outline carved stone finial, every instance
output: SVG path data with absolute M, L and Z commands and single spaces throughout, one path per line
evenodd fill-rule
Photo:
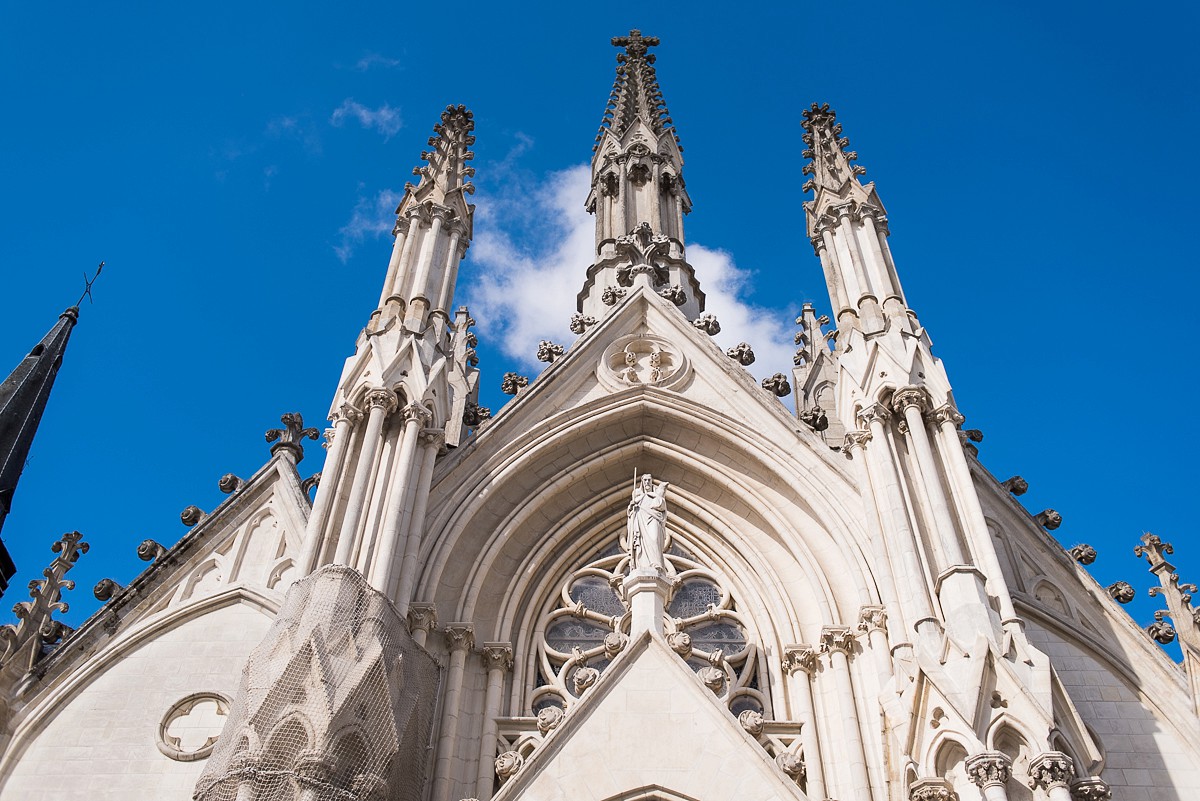
M 628 36 L 614 37 L 610 40 L 613 46 L 625 48 L 625 54 L 630 58 L 640 59 L 645 57 L 650 47 L 659 45 L 660 41 L 657 37 L 643 37 L 639 29 L 632 29 Z
M 467 401 L 464 407 L 463 418 L 464 425 L 471 428 L 477 427 L 492 416 L 490 408 L 482 406 L 472 401 Z
M 598 322 L 595 317 L 576 312 L 570 319 L 569 327 L 573 334 L 582 334 L 590 327 L 594 325 Z
M 721 332 L 721 326 L 714 314 L 707 313 L 700 316 L 692 323 L 694 327 L 710 336 L 714 336 Z
M 231 494 L 237 491 L 244 485 L 244 481 L 239 477 L 232 473 L 226 473 L 218 480 L 218 487 L 221 492 L 225 494 Z
M 776 373 L 769 377 L 762 380 L 761 384 L 763 388 L 771 392 L 778 397 L 784 397 L 790 394 L 792 390 L 787 378 L 783 373 Z
M 61 600 L 62 591 L 74 589 L 75 582 L 64 577 L 81 555 L 88 552 L 89 546 L 78 531 L 66 533 L 50 547 L 57 556 L 43 572 L 43 578 L 29 582 L 29 595 L 32 600 L 17 603 L 12 609 L 18 620 L 17 624 L 0 626 L 0 643 L 3 647 L 0 666 L 19 656 L 24 668 L 31 669 L 34 663 L 42 654 L 42 644 L 52 645 L 71 633 L 72 629 L 52 618 L 55 612 L 66 613 L 70 606 Z
M 1071 556 L 1082 565 L 1089 565 L 1095 562 L 1098 554 L 1095 548 L 1087 544 L 1079 544 L 1070 549 Z
M 292 455 L 294 461 L 298 463 L 302 460 L 304 455 L 302 442 L 305 438 L 316 441 L 321 433 L 314 427 L 305 428 L 301 413 L 292 412 L 283 414 L 280 418 L 285 427 L 281 429 L 271 429 L 265 432 L 265 438 L 268 443 L 272 443 L 270 451 L 273 456 L 283 450 Z
M 1013 495 L 1018 496 L 1025 494 L 1028 489 L 1028 482 L 1020 476 L 1016 475 L 1007 479 L 1001 483 L 1002 487 Z
M 799 755 L 789 752 L 782 752 L 775 757 L 775 762 L 781 771 L 790 778 L 798 782 L 804 780 L 806 771 L 803 760 Z
M 744 366 L 748 366 L 754 363 L 755 359 L 755 355 L 750 345 L 745 342 L 740 342 L 735 346 L 730 348 L 726 351 L 726 355 Z
M 1171 544 L 1163 541 L 1156 535 L 1146 531 L 1141 538 L 1141 544 L 1134 547 L 1135 557 L 1145 557 L 1149 563 L 1151 571 L 1167 562 L 1165 556 L 1174 554 L 1174 550 Z
M 1099 778 L 1082 778 L 1072 782 L 1070 786 L 1072 798 L 1076 801 L 1111 801 L 1113 794 L 1111 789 L 1107 782 Z
M 998 751 L 989 751 L 972 756 L 965 761 L 965 769 L 972 782 L 982 789 L 993 785 L 1004 786 L 1011 777 L 1011 759 L 1003 753 Z
M 516 395 L 523 388 L 529 385 L 529 379 L 514 372 L 506 372 L 502 379 L 501 386 L 501 390 L 504 394 L 511 395 Z
M 765 728 L 765 721 L 761 712 L 752 709 L 742 711 L 738 716 L 738 722 L 747 733 L 754 737 L 760 736 L 763 732 Z
M 118 592 L 123 588 L 113 580 L 109 578 L 102 578 L 95 586 L 93 592 L 96 599 L 102 602 L 108 601 Z
M 196 525 L 206 517 L 206 513 L 198 507 L 194 505 L 189 505 L 180 513 L 180 520 L 185 526 L 192 527 Z
M 524 761 L 524 757 L 516 751 L 506 751 L 498 756 L 495 761 L 495 771 L 501 781 L 505 781 L 514 775 L 523 767 Z
M 139 558 L 143 561 L 149 562 L 158 560 L 166 553 L 168 549 L 156 541 L 148 538 L 142 541 L 137 548 L 136 552 Z
M 1053 509 L 1046 509 L 1034 516 L 1039 525 L 1050 531 L 1058 529 L 1062 522 L 1062 518 L 1060 514 Z
M 558 358 L 562 356 L 565 350 L 563 346 L 554 343 L 548 340 L 541 340 L 538 346 L 536 356 L 538 360 L 543 362 L 552 363 Z
M 1113 599 L 1122 604 L 1127 604 L 1131 602 L 1136 595 L 1136 590 L 1132 585 L 1124 581 L 1118 581 L 1106 588 L 1108 593 Z
M 1052 751 L 1040 754 L 1031 761 L 1029 767 L 1030 778 L 1029 783 L 1030 788 L 1035 789 L 1042 788 L 1048 791 L 1054 788 L 1067 787 L 1075 776 L 1075 770 L 1073 762 L 1067 755 L 1061 752 Z

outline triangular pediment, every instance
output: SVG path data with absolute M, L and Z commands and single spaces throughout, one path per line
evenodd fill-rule
M 774 763 L 761 746 L 742 729 L 737 720 L 660 638 L 646 633 L 609 665 L 600 679 L 494 797 L 494 801 L 560 801 L 565 798 L 581 801 L 673 799 L 700 801 L 712 799 L 753 798 L 761 801 L 806 799 L 805 795 Z

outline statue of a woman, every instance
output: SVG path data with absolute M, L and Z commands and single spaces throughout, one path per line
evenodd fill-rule
M 632 568 L 637 569 L 654 569 L 661 572 L 665 570 L 663 553 L 666 539 L 666 511 L 665 494 L 669 484 L 665 482 L 655 483 L 651 474 L 642 474 L 634 489 L 627 513 L 627 532 L 626 547 L 632 558 Z

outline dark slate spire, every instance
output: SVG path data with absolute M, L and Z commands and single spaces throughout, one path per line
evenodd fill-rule
M 72 307 L 64 311 L 55 325 L 0 385 L 0 531 L 11 507 L 14 493 L 30 451 L 33 439 L 47 403 L 72 330 L 78 318 L 78 307 Z M 0 594 L 5 588 L 16 569 L 6 547 L 0 541 Z

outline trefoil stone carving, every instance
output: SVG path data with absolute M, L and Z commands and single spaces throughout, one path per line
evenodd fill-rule
M 597 319 L 590 315 L 586 315 L 577 312 L 573 314 L 570 320 L 569 327 L 572 333 L 579 335 L 584 333 L 589 327 L 597 324 Z
M 563 346 L 554 343 L 548 340 L 541 340 L 538 346 L 536 356 L 538 360 L 543 362 L 552 363 L 558 358 L 562 356 L 565 350 Z

